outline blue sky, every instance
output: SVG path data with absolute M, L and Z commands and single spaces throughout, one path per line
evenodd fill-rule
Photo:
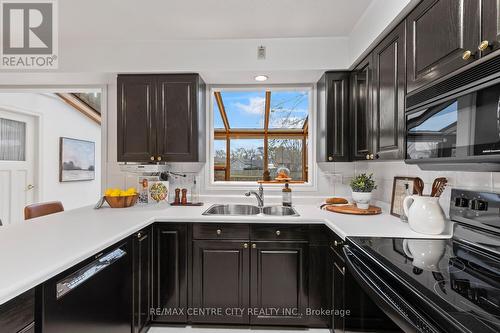
M 427 131 L 433 131 L 437 132 L 457 122 L 457 114 L 458 102 L 454 102 L 436 114 L 432 117 L 428 119 L 423 123 L 416 127 L 411 129 L 410 132 Z
M 264 120 L 265 96 L 265 90 L 260 91 L 222 91 L 221 95 L 231 128 L 263 128 Z M 307 117 L 309 106 L 308 91 L 273 91 L 271 95 L 271 107 L 270 128 L 279 128 L 283 118 L 296 119 L 299 123 L 296 127 L 301 127 L 303 123 L 303 119 Z M 214 102 L 214 128 L 224 128 L 223 123 L 217 103 Z

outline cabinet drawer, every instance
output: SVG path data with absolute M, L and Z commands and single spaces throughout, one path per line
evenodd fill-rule
M 330 234 L 330 229 L 326 226 L 322 224 L 318 224 L 316 225 L 309 225 L 309 242 L 313 245 L 325 245 L 329 244 L 331 239 Z
M 0 306 L 0 327 L 2 332 L 29 332 L 28 325 L 32 324 L 34 320 L 35 296 L 34 288 Z M 26 328 L 27 330 L 22 330 Z
M 344 245 L 344 241 L 336 234 L 332 232 L 331 235 L 331 239 L 329 247 L 332 252 L 333 252 L 335 259 L 335 261 L 339 261 L 344 262 L 343 252 L 342 249 Z
M 272 225 L 252 226 L 252 234 L 251 239 L 254 240 L 303 240 L 308 241 L 308 225 L 288 225 L 278 224 L 276 225 Z
M 208 223 L 206 224 L 195 224 L 193 227 L 193 238 L 196 239 L 249 239 L 250 232 L 249 230 L 249 226 L 245 224 L 226 224 Z

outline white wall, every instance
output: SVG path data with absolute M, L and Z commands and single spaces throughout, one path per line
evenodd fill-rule
M 47 201 L 58 200 L 62 202 L 66 210 L 92 204 L 98 200 L 101 190 L 101 127 L 97 124 L 74 109 L 52 94 L 30 93 L 0 93 L 0 108 L 8 109 L 23 110 L 27 112 L 39 115 L 42 144 L 39 161 L 39 166 L 42 172 L 42 178 L 37 181 L 41 190 L 39 194 L 39 201 Z M 96 179 L 91 181 L 59 183 L 59 143 L 60 137 L 67 137 L 91 141 L 95 142 L 96 149 L 95 153 L 96 163 Z
M 375 162 L 359 161 L 361 162 L 339 163 L 334 163 L 324 164 L 324 169 L 342 175 L 341 183 L 336 184 L 334 189 L 335 195 L 349 197 L 351 191 L 348 184 L 353 176 L 362 173 L 373 173 L 377 183 L 378 187 L 374 192 L 374 199 L 386 203 L 390 203 L 392 194 L 393 180 L 395 176 L 421 177 L 424 182 L 424 194 L 430 194 L 431 187 L 434 179 L 438 177 L 446 177 L 448 180 L 448 185 L 440 200 L 443 209 L 448 214 L 452 187 L 465 189 L 470 188 L 480 188 L 487 190 L 500 191 L 500 173 L 496 172 L 469 172 L 435 171 L 423 171 L 415 165 L 407 165 L 403 161 Z
M 212 40 L 160 41 L 96 41 L 89 43 L 80 43 L 77 39 L 73 45 L 65 45 L 61 50 L 59 60 L 60 72 L 158 72 L 181 71 L 195 72 L 210 71 L 280 70 L 288 70 L 339 69 L 346 68 L 350 65 L 348 55 L 348 40 L 344 37 L 330 37 L 326 38 L 286 38 L 264 39 Z M 267 47 L 266 60 L 257 60 L 257 48 L 260 44 Z
M 351 65 L 360 60 L 367 52 L 370 46 L 377 44 L 381 40 L 380 36 L 386 32 L 392 30 L 400 20 L 410 12 L 410 10 L 416 6 L 420 0 L 373 0 L 370 5 L 361 16 L 359 20 L 349 35 L 349 61 Z

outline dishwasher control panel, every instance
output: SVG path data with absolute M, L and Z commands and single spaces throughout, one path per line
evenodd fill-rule
M 64 278 L 57 283 L 56 288 L 56 298 L 58 299 L 62 297 L 95 275 L 121 258 L 127 254 L 122 248 L 118 248 L 100 257 L 94 261 Z

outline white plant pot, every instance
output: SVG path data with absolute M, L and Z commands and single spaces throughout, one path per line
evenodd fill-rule
M 353 190 L 352 195 L 353 201 L 355 202 L 356 206 L 360 209 L 368 209 L 372 198 L 372 192 L 354 192 Z

